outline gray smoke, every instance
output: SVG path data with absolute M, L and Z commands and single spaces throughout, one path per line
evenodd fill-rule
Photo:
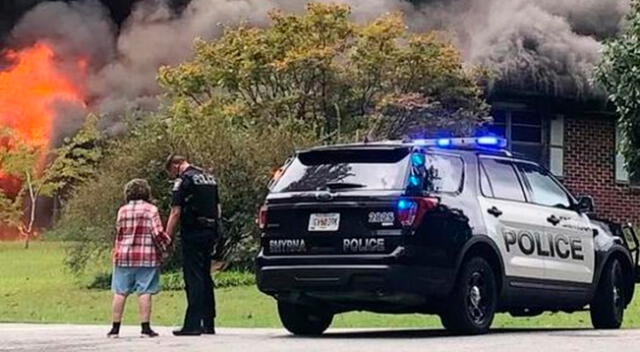
M 590 84 L 592 68 L 600 56 L 601 40 L 617 34 L 629 9 L 629 0 L 459 0 L 455 1 L 432 1 L 420 8 L 421 16 L 411 16 L 412 21 L 430 28 L 439 28 L 451 31 L 467 62 L 487 67 L 495 73 L 494 88 L 516 90 L 572 98 L 590 98 L 598 95 L 599 91 Z
M 629 8 L 629 0 L 433 0 L 408 2 L 404 0 L 342 0 L 352 7 L 354 20 L 363 22 L 390 11 L 400 11 L 405 14 L 409 25 L 413 30 L 437 29 L 447 31 L 461 50 L 466 63 L 485 66 L 495 73 L 492 89 L 513 89 L 572 98 L 590 97 L 598 92 L 589 84 L 592 67 L 598 60 L 602 40 L 617 33 Z M 134 109 L 151 110 L 155 108 L 160 91 L 154 78 L 159 66 L 176 64 L 190 57 L 194 38 L 214 39 L 221 34 L 224 26 L 245 22 L 256 25 L 266 25 L 268 11 L 274 8 L 292 12 L 302 12 L 305 1 L 295 0 L 194 0 L 178 15 L 166 5 L 166 1 L 154 0 L 139 1 L 126 22 L 118 29 L 113 25 L 107 12 L 97 0 L 42 3 L 25 15 L 11 33 L 12 45 L 26 45 L 36 40 L 46 40 L 65 56 L 84 55 L 91 64 L 85 83 L 90 95 L 88 110 L 103 114 L 105 127 L 116 133 L 122 127 L 119 122 L 122 112 Z

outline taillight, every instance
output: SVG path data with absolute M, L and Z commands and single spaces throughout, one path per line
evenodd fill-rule
M 397 219 L 403 227 L 409 227 L 416 228 L 420 223 L 425 213 L 433 209 L 435 209 L 438 204 L 438 199 L 422 197 L 420 198 L 404 198 L 399 200 L 396 205 L 397 211 Z
M 258 225 L 261 230 L 262 230 L 266 227 L 268 219 L 267 216 L 267 207 L 266 205 L 262 205 L 260 208 L 258 216 Z

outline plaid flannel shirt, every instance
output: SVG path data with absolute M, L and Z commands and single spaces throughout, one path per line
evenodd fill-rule
M 118 212 L 116 229 L 117 231 L 113 255 L 113 262 L 115 266 L 130 267 L 155 267 L 160 266 L 162 259 L 162 254 L 166 251 L 171 240 L 164 230 L 157 207 L 144 201 L 132 201 L 121 207 Z

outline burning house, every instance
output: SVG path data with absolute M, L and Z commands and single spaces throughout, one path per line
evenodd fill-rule
M 486 65 L 494 70 L 496 76 L 488 86 L 487 93 L 494 119 L 491 131 L 508 139 L 510 149 L 546 165 L 575 195 L 593 195 L 598 216 L 622 222 L 640 223 L 640 180 L 630 179 L 624 165 L 624 159 L 619 152 L 620 138 L 617 127 L 617 117 L 603 92 L 591 81 L 593 68 L 600 58 L 601 41 L 616 34 L 623 25 L 629 4 L 627 0 L 523 1 L 505 1 L 493 0 L 476 7 L 477 2 L 467 2 L 468 15 L 474 19 L 456 30 L 462 33 L 462 46 L 470 62 Z
M 487 85 L 487 97 L 492 106 L 493 123 L 489 131 L 508 139 L 510 149 L 544 164 L 576 194 L 594 196 L 597 215 L 620 221 L 640 222 L 640 182 L 629 179 L 617 147 L 620 141 L 616 126 L 616 116 L 603 93 L 591 83 L 592 68 L 598 61 L 603 40 L 615 35 L 623 25 L 630 0 L 344 0 L 352 7 L 354 20 L 364 21 L 389 11 L 403 11 L 410 28 L 417 30 L 436 29 L 446 31 L 461 50 L 467 64 L 484 66 L 493 73 Z M 247 22 L 263 26 L 269 10 L 277 8 L 295 12 L 303 10 L 306 0 L 175 0 L 117 1 L 79 0 L 75 1 L 5 0 L 0 3 L 0 83 L 0 125 L 18 126 L 26 138 L 42 145 L 52 145 L 77 128 L 89 110 L 103 115 L 102 127 L 112 134 L 123 129 L 119 112 L 131 109 L 155 109 L 160 91 L 154 79 L 158 66 L 176 64 L 188 58 L 194 37 L 211 39 L 221 35 L 224 24 Z M 9 56 L 28 59 L 39 57 L 37 71 L 27 69 L 33 76 L 19 76 L 20 67 L 7 64 Z M 16 117 L 16 106 L 24 107 L 32 118 Z M 33 96 L 34 90 L 45 96 Z

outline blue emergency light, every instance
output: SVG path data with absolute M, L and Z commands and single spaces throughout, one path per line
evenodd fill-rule
M 498 138 L 497 137 L 493 137 L 489 136 L 487 137 L 483 137 L 477 138 L 477 142 L 479 145 L 490 146 L 498 146 L 500 142 Z
M 419 177 L 415 175 L 411 175 L 409 178 L 409 184 L 413 187 L 418 187 L 420 184 L 420 179 Z
M 443 148 L 482 148 L 480 147 L 489 148 L 502 149 L 507 147 L 507 141 L 503 138 L 492 136 L 482 136 L 480 137 L 445 138 L 433 139 L 420 139 L 412 141 L 414 144 L 420 146 L 429 146 Z
M 424 154 L 420 153 L 414 153 L 411 157 L 411 159 L 413 166 L 419 167 L 424 165 L 425 161 L 425 157 Z
M 409 200 L 405 199 L 400 199 L 397 204 L 397 208 L 402 211 L 406 210 L 412 207 L 413 206 L 413 202 Z

